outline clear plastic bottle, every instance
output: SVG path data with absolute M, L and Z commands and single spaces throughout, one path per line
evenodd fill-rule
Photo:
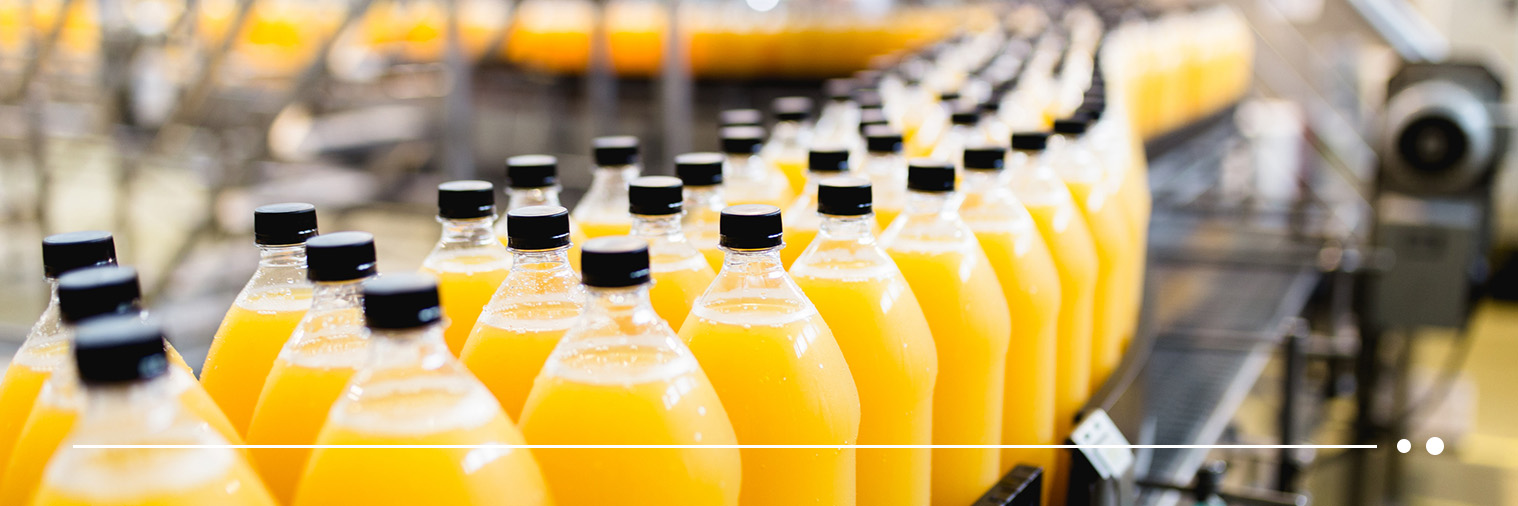
M 694 355 L 655 311 L 649 296 L 651 260 L 646 242 L 629 236 L 593 239 L 584 246 L 584 281 L 591 295 L 585 312 L 555 349 L 536 381 L 524 412 L 521 428 L 532 444 L 681 445 L 732 445 L 738 442 L 723 404 Z M 541 450 L 536 452 L 560 506 L 697 504 L 738 505 L 740 478 L 739 450 L 718 448 L 650 448 L 634 449 Z
M 862 175 L 871 181 L 873 193 L 873 213 L 880 228 L 888 227 L 906 205 L 907 162 L 902 153 L 903 141 L 900 131 L 883 125 L 866 128 L 865 133 L 867 148 L 867 154 L 861 166 Z
M 260 257 L 258 268 L 239 294 L 224 318 L 211 344 L 201 372 L 201 383 L 241 434 L 245 434 L 260 392 L 277 355 L 311 305 L 311 285 L 306 275 L 305 241 L 317 234 L 316 207 L 303 203 L 282 203 L 258 207 L 254 211 L 254 238 Z
M 786 268 L 790 267 L 817 235 L 820 219 L 818 215 L 817 186 L 821 179 L 848 174 L 850 170 L 850 153 L 845 148 L 834 146 L 818 146 L 808 152 L 807 184 L 802 192 L 783 213 L 785 245 L 781 251 L 782 262 Z
M 201 505 L 272 506 L 277 504 L 246 461 L 244 454 L 229 448 L 75 448 L 75 444 L 104 445 L 228 445 L 229 441 L 210 429 L 208 422 L 183 407 L 176 393 L 161 327 L 134 314 L 97 318 L 80 326 L 73 348 L 79 379 L 83 382 L 87 408 L 47 467 L 33 505 Z
M 724 195 L 730 204 L 762 204 L 778 206 L 789 204 L 794 195 L 783 173 L 759 155 L 764 138 L 764 131 L 761 127 L 740 126 L 721 129 L 722 146 L 726 159 L 723 166 L 724 182 Z
M 634 218 L 633 234 L 648 242 L 653 282 L 650 295 L 655 311 L 677 331 L 684 322 L 695 300 L 706 291 L 716 274 L 704 257 L 685 237 L 682 231 L 683 185 L 680 179 L 666 176 L 653 176 L 636 179 L 630 187 L 630 211 Z
M 593 157 L 595 164 L 592 174 L 592 180 L 587 192 L 571 213 L 572 218 L 580 225 L 587 238 L 628 234 L 633 220 L 627 213 L 628 200 L 627 185 L 641 174 L 642 166 L 639 160 L 640 144 L 635 136 L 606 136 L 593 139 Z
M 959 213 L 974 232 L 995 271 L 1010 312 L 1012 329 L 1005 379 L 1002 434 L 1003 445 L 1056 445 L 1054 422 L 1055 366 L 1061 293 L 1058 271 L 1041 234 L 1028 211 L 1006 186 L 1004 166 L 1007 150 L 998 146 L 980 145 L 967 148 L 963 160 L 962 182 L 965 198 Z M 1033 448 L 1008 448 L 1001 451 L 1001 467 L 1003 474 L 1019 464 L 1037 465 L 1047 470 L 1054 469 L 1056 453 L 1051 449 Z
M 816 143 L 847 144 L 852 136 L 858 131 L 859 115 L 860 109 L 857 103 L 853 101 L 853 82 L 845 77 L 826 80 L 825 87 L 828 99 L 824 105 L 815 126 L 813 139 Z
M 875 222 L 871 214 L 871 184 L 855 176 L 822 179 L 817 190 L 820 230 L 789 272 L 831 327 L 850 368 L 859 392 L 861 411 L 859 445 L 894 444 L 929 445 L 932 441 L 932 398 L 939 365 L 930 327 L 909 284 L 885 251 L 875 241 Z M 931 449 L 858 449 L 857 490 L 859 504 L 880 505 L 924 505 L 930 502 Z
M 1010 144 L 1011 129 L 1001 118 L 999 114 L 1000 102 L 996 97 L 1000 95 L 993 93 L 991 98 L 979 104 L 979 120 L 976 127 L 980 137 L 988 143 L 1005 148 Z
M 725 158 L 720 153 L 706 152 L 679 154 L 675 159 L 676 172 L 683 185 L 683 204 L 682 231 L 689 242 L 701 252 L 714 272 L 721 269 L 723 256 L 718 244 L 720 233 L 719 227 L 721 211 L 727 206 L 722 187 L 723 178 L 722 167 Z
M 438 283 L 427 274 L 394 274 L 363 283 L 363 312 L 368 334 L 368 358 L 335 403 L 314 443 L 324 445 L 525 445 L 525 440 L 487 389 L 453 357 L 443 338 Z M 466 448 L 411 447 L 382 449 L 318 448 L 313 451 L 292 505 L 364 504 L 369 505 L 462 504 L 503 504 L 527 506 L 552 504 L 538 466 L 530 451 L 520 448 Z
M 1132 326 L 1138 311 L 1136 294 L 1140 272 L 1129 223 L 1124 217 L 1115 182 L 1082 140 L 1088 124 L 1085 117 L 1074 117 L 1055 121 L 1056 135 L 1049 140 L 1049 164 L 1057 175 L 1064 180 L 1077 208 L 1081 210 L 1096 247 L 1098 266 L 1092 329 L 1091 386 L 1093 391 L 1103 383 L 1121 360 L 1122 347 L 1134 330 Z
M 955 191 L 955 170 L 950 162 L 931 159 L 917 159 L 910 161 L 908 206 L 879 239 L 901 270 L 917 297 L 934 336 L 940 367 L 934 395 L 933 444 L 996 445 L 1001 441 L 1005 367 L 1011 330 L 1009 314 L 996 274 L 970 228 L 957 213 L 962 199 Z M 934 504 L 971 504 L 1000 478 L 1000 451 L 993 448 L 932 450 L 932 494 Z
M 368 355 L 362 308 L 362 283 L 376 273 L 373 235 L 361 232 L 339 232 L 320 235 L 307 241 L 308 277 L 314 284 L 311 308 L 281 350 L 262 391 L 247 432 L 247 442 L 257 445 L 304 445 L 313 444 L 332 407 Z M 292 499 L 311 449 L 291 448 L 257 448 L 252 451 L 254 464 L 277 499 L 286 504 Z
M 1033 218 L 1054 260 L 1060 280 L 1061 297 L 1056 356 L 1055 434 L 1058 441 L 1068 437 L 1074 418 L 1090 394 L 1091 335 L 1098 266 L 1096 247 L 1081 212 L 1076 206 L 1067 187 L 1048 165 L 1045 150 L 1049 135 L 1043 132 L 1019 132 L 1012 135 L 1006 171 L 1009 188 Z
M 560 199 L 560 189 L 557 176 L 557 160 L 555 156 L 534 154 L 509 157 L 506 163 L 508 186 L 506 211 L 531 206 L 562 206 Z M 569 254 L 571 265 L 578 266 L 578 244 L 587 237 L 571 217 L 570 226 L 570 235 L 571 247 Z M 508 220 L 499 220 L 496 225 L 496 237 L 504 244 L 509 240 Z
M 509 211 L 505 219 L 512 222 L 508 242 L 515 261 L 506 278 L 484 308 L 460 356 L 461 360 L 492 393 L 512 420 L 518 420 L 533 382 L 551 352 L 568 329 L 581 314 L 585 298 L 579 276 L 569 262 L 569 219 L 567 210 L 558 206 L 531 206 Z
M 963 170 L 962 162 L 965 148 L 972 144 L 983 144 L 985 140 L 978 126 L 979 120 L 978 110 L 975 106 L 955 105 L 951 115 L 951 126 L 939 139 L 929 156 L 939 160 L 949 161 L 955 165 L 958 170 Z
M 737 205 L 723 211 L 721 225 L 725 264 L 708 290 L 698 300 L 680 333 L 699 361 L 728 410 L 740 444 L 775 445 L 851 445 L 857 441 L 860 409 L 855 383 L 837 342 L 815 307 L 785 271 L 780 260 L 782 221 L 778 207 L 762 205 Z M 855 504 L 856 457 L 853 447 L 833 450 L 791 449 L 742 449 L 743 481 L 741 500 L 744 505 Z
M 86 399 L 81 391 L 78 373 L 73 362 L 65 359 L 55 367 L 44 383 L 8 457 L 9 464 L 0 478 L 0 504 L 26 504 L 39 485 L 42 472 L 84 410 Z M 117 314 L 142 317 L 138 277 L 135 269 L 112 266 L 100 266 L 73 270 L 59 278 L 57 285 L 61 322 L 59 334 L 66 354 L 78 324 Z M 180 400 L 182 408 L 205 422 L 208 428 L 233 444 L 241 444 L 242 440 L 238 432 L 167 342 L 162 345 L 170 364 L 166 382 L 171 393 Z
M 461 351 L 483 308 L 500 286 L 511 266 L 511 256 L 494 235 L 493 226 L 496 220 L 493 184 L 483 181 L 466 180 L 448 182 L 438 185 L 438 220 L 442 225 L 441 238 L 423 262 L 420 270 L 438 277 L 445 318 L 445 339 L 455 356 Z
M 809 120 L 812 108 L 812 101 L 808 97 L 778 97 L 771 106 L 777 121 L 771 130 L 769 139 L 760 153 L 785 174 L 793 192 L 801 192 L 806 180 L 805 174 L 807 153 L 812 144 L 812 126 Z

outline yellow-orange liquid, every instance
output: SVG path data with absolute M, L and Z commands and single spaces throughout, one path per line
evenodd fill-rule
M 806 156 L 803 152 L 800 157 L 782 157 L 778 156 L 770 162 L 785 175 L 792 194 L 799 194 L 803 191 L 806 181 L 806 173 L 808 165 Z
M 905 240 L 893 242 L 886 247 L 917 295 L 934 337 L 940 366 L 934 398 L 933 444 L 998 445 L 1001 437 L 1005 367 L 1011 329 L 1006 303 L 994 272 L 984 253 L 970 244 Z M 932 460 L 932 505 L 971 504 L 997 481 L 1000 469 L 999 450 L 993 449 L 934 449 Z
M 707 373 L 729 415 L 740 444 L 783 445 L 811 444 L 848 445 L 857 442 L 860 412 L 858 397 L 850 370 L 829 328 L 810 307 L 791 307 L 784 298 L 753 296 L 710 302 L 693 310 L 680 332 Z M 742 449 L 743 475 L 740 502 L 745 505 L 855 504 L 856 457 L 854 448 L 831 449 Z
M 34 506 L 273 506 L 277 504 L 252 470 L 242 458 L 232 459 L 219 458 L 214 461 L 184 459 L 182 455 L 174 469 L 185 471 L 171 476 L 148 476 L 141 480 L 128 481 L 118 476 L 132 476 L 132 468 L 143 462 L 152 462 L 173 458 L 162 454 L 172 452 L 201 451 L 179 449 L 119 450 L 96 450 L 103 453 L 92 461 L 95 466 L 104 468 L 73 479 L 72 486 L 45 485 L 38 491 Z M 95 473 L 119 475 L 95 478 Z M 238 455 L 230 450 L 217 450 Z
M 789 269 L 817 236 L 818 230 L 813 226 L 786 227 L 783 232 L 784 246 L 781 251 L 782 264 Z
M 299 289 L 277 290 L 250 294 L 234 303 L 224 318 L 213 340 L 201 373 L 201 383 L 240 434 L 245 433 L 260 393 L 279 352 L 310 305 L 310 288 L 304 287 Z
M 1090 350 L 1097 268 L 1095 247 L 1084 219 L 1069 199 L 1057 195 L 1034 200 L 1024 197 L 1023 203 L 1037 225 L 1054 260 L 1060 278 L 1061 298 L 1056 355 L 1055 435 L 1060 440 L 1068 436 L 1074 417 L 1090 394 Z
M 524 436 L 532 444 L 737 445 L 737 439 L 713 387 L 690 356 L 681 356 L 657 343 L 641 345 L 611 344 L 589 340 L 569 345 L 539 377 L 531 395 L 521 423 Z M 739 450 L 711 448 L 660 448 L 656 449 L 552 449 L 535 451 L 559 506 L 630 505 L 738 505 L 741 476 Z
M 551 352 L 582 310 L 578 303 L 559 300 L 546 300 L 520 304 L 483 316 L 465 347 L 460 359 L 491 392 L 511 419 L 519 420 L 527 398 L 533 387 L 533 383 Z
M 444 336 L 450 350 L 456 357 L 461 352 L 482 310 L 505 278 L 510 266 L 510 261 L 502 251 L 500 255 L 474 254 L 456 254 L 430 258 L 424 264 L 421 270 L 438 277 L 438 291 L 447 325 L 444 330 Z
M 628 222 L 606 223 L 584 221 L 580 222 L 580 227 L 584 234 L 585 238 L 593 238 L 609 236 L 629 235 L 631 228 L 630 219 Z
M 938 373 L 937 353 L 928 323 L 907 281 L 892 265 L 851 261 L 846 251 L 821 251 L 803 257 L 790 272 L 834 332 L 857 386 L 861 409 L 859 445 L 892 444 L 929 445 L 932 441 L 934 383 Z M 923 505 L 929 502 L 931 481 L 931 449 L 857 449 L 857 496 L 859 505 Z
M 695 255 L 683 258 L 673 256 L 653 255 L 651 259 L 654 283 L 650 291 L 651 301 L 656 313 L 678 332 L 698 297 L 705 292 L 716 275 L 703 255 Z
M 1096 247 L 1098 266 L 1096 290 L 1094 300 L 1090 381 L 1090 389 L 1098 388 L 1116 367 L 1121 358 L 1123 344 L 1132 333 L 1132 317 L 1138 313 L 1132 306 L 1138 302 L 1134 296 L 1137 290 L 1136 254 L 1131 250 L 1135 243 L 1129 235 L 1129 229 L 1112 189 L 1104 186 L 1100 181 L 1066 180 L 1077 207 L 1083 212 Z
M 552 505 L 538 466 L 527 449 L 511 448 L 320 448 L 313 451 L 292 505 L 455 505 L 492 504 L 518 506 Z M 353 412 L 322 429 L 315 443 L 325 445 L 518 445 L 526 443 L 519 432 L 484 392 L 460 394 L 464 399 L 434 391 L 407 391 L 399 384 L 371 383 L 367 395 L 395 388 L 388 396 L 360 401 L 375 413 Z M 424 424 L 398 423 L 393 413 L 421 413 L 417 418 L 430 420 Z

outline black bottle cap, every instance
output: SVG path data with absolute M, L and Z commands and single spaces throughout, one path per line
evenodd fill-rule
M 744 109 L 733 109 L 723 110 L 720 114 L 720 126 L 724 127 L 741 126 L 763 126 L 763 114 L 757 109 L 746 108 Z
M 152 318 L 143 318 L 136 315 L 114 315 L 92 319 L 78 327 L 73 344 L 73 350 L 80 381 L 87 385 L 105 385 L 151 379 L 167 374 L 169 366 L 164 334 L 161 324 Z
M 131 312 L 138 307 L 141 294 L 137 271 L 131 267 L 111 266 L 102 266 L 74 270 L 65 274 L 59 278 L 58 290 L 60 315 L 65 322 L 75 323 L 95 316 Z
M 815 147 L 808 152 L 808 171 L 822 173 L 841 173 L 849 170 L 849 159 L 850 153 L 847 149 L 835 147 Z
M 1004 168 L 1006 153 L 1005 148 L 991 144 L 982 143 L 966 147 L 963 154 L 963 168 L 971 170 L 1000 170 Z
M 441 183 L 437 188 L 438 216 L 444 219 L 471 219 L 494 216 L 495 212 L 495 195 L 493 183 L 477 180 L 460 180 Z
M 948 91 L 940 93 L 939 98 L 940 102 L 951 102 L 958 101 L 961 97 L 960 93 L 953 91 Z
M 1080 114 L 1076 114 L 1068 118 L 1054 121 L 1053 126 L 1054 133 L 1062 135 L 1080 135 L 1085 133 L 1088 125 L 1087 118 Z
M 871 185 L 869 181 L 863 178 L 846 176 L 828 178 L 819 182 L 818 191 L 818 210 L 820 214 L 836 216 L 858 216 L 870 214 L 872 210 L 872 202 Z
M 1011 145 L 1013 150 L 1024 151 L 1041 151 L 1047 148 L 1047 141 L 1049 136 L 1049 132 L 1014 132 L 1011 137 Z
M 889 125 L 888 121 L 882 109 L 862 109 L 860 117 L 860 131 L 864 132 L 868 127 L 876 125 Z
M 69 271 L 81 268 L 108 265 L 115 265 L 116 255 L 112 233 L 101 231 L 78 231 L 47 236 L 42 241 L 42 253 L 45 277 L 56 278 Z
M 629 184 L 629 212 L 634 215 L 661 216 L 677 214 L 682 211 L 683 185 L 680 179 L 667 176 L 644 176 L 636 179 Z
M 830 100 L 839 101 L 851 100 L 854 87 L 854 83 L 849 78 L 833 78 L 825 81 L 824 86 L 826 93 Z
M 586 286 L 605 288 L 616 288 L 633 286 L 649 283 L 651 279 L 650 262 L 647 243 L 641 239 L 629 236 L 611 236 L 597 238 L 586 241 L 582 248 L 581 256 L 582 280 Z
M 371 329 L 382 330 L 401 330 L 427 326 L 441 321 L 442 317 L 436 279 L 430 275 L 418 273 L 399 273 L 382 276 L 366 281 L 363 285 L 363 306 L 366 326 Z
M 977 109 L 980 114 L 987 115 L 993 115 L 998 113 L 1000 108 L 1000 102 L 994 99 L 984 101 L 977 105 Z M 1000 94 L 995 94 L 996 96 L 1000 96 Z
M 765 137 L 765 130 L 757 126 L 731 126 L 720 129 L 722 150 L 725 154 L 753 154 L 759 151 Z
M 872 125 L 862 128 L 866 138 L 866 147 L 869 152 L 880 153 L 900 153 L 903 149 L 903 137 L 901 132 L 887 125 Z
M 1078 109 L 1077 114 L 1082 115 L 1092 121 L 1099 121 L 1105 112 L 1106 106 L 1105 102 L 1100 100 L 1088 100 Z
M 772 102 L 772 108 L 778 121 L 803 121 L 810 117 L 813 107 L 813 103 L 810 98 L 799 96 L 792 96 L 788 97 L 779 97 Z
M 977 107 L 963 104 L 957 104 L 953 109 L 951 115 L 951 123 L 957 125 L 973 125 L 977 123 L 979 119 L 979 110 Z
M 528 206 L 509 211 L 506 216 L 507 224 L 507 240 L 509 249 L 528 251 L 556 249 L 570 245 L 570 230 L 568 209 L 558 206 Z
M 301 244 L 318 233 L 316 210 L 314 205 L 306 203 L 279 203 L 260 206 L 254 210 L 254 235 L 255 243 L 261 245 L 288 245 Z
M 955 190 L 955 169 L 953 165 L 941 160 L 926 158 L 919 158 L 909 161 L 908 182 L 907 186 L 909 190 L 921 192 L 950 192 Z
M 315 237 L 307 241 L 308 280 L 320 282 L 335 282 L 356 280 L 373 275 L 376 271 L 376 255 L 373 235 L 368 233 L 351 231 L 323 234 Z
M 675 157 L 675 165 L 676 173 L 685 186 L 698 187 L 720 185 L 723 180 L 722 167 L 724 160 L 722 153 L 708 152 L 694 152 L 679 155 Z
M 592 151 L 594 162 L 599 166 L 613 166 L 632 165 L 639 162 L 640 143 L 638 138 L 633 136 L 603 136 L 594 138 Z
M 554 186 L 557 184 L 557 162 L 556 157 L 549 155 L 534 154 L 513 156 L 507 159 L 507 177 L 509 188 L 538 188 Z
M 860 88 L 855 91 L 855 101 L 859 104 L 861 108 L 872 109 L 879 109 L 883 107 L 883 100 L 878 90 L 874 88 Z
M 724 248 L 745 250 L 774 248 L 783 245 L 782 237 L 783 227 L 780 209 L 774 206 L 758 204 L 748 204 L 730 206 L 722 211 L 719 224 L 720 234 L 719 245 Z

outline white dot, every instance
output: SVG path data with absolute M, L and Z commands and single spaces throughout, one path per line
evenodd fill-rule
M 1426 448 L 1431 455 L 1440 455 L 1444 450 L 1445 445 L 1441 438 L 1437 437 L 1432 437 L 1427 441 Z
M 1397 442 L 1396 447 L 1399 452 L 1404 454 L 1408 453 L 1411 449 L 1411 442 L 1407 439 L 1402 439 Z

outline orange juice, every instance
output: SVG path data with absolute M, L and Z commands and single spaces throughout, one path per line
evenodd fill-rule
M 506 219 L 516 224 L 512 235 L 514 263 L 505 280 L 486 306 L 460 356 L 461 360 L 489 390 L 512 419 L 518 419 L 533 382 L 553 349 L 568 328 L 581 314 L 585 296 L 579 277 L 569 263 L 567 252 L 567 211 L 557 206 L 531 206 L 509 212 Z
M 1003 445 L 1050 445 L 1060 443 L 1055 439 L 1054 422 L 1055 370 L 1058 322 L 1061 294 L 1057 268 L 1030 214 L 1000 180 L 1000 161 L 1006 157 L 1003 149 L 971 148 L 965 162 L 964 183 L 966 199 L 961 211 L 995 270 L 1011 314 L 1012 334 L 1006 368 L 1002 434 Z M 1008 449 L 1001 450 L 1001 466 L 1003 474 L 1019 464 L 1037 465 L 1052 473 L 1056 451 L 1049 449 Z M 996 168 L 980 167 L 973 157 L 985 153 L 996 160 Z
M 371 334 L 367 360 L 334 405 L 315 443 L 322 445 L 524 445 L 524 439 L 487 390 L 451 354 L 442 336 L 437 281 L 424 274 L 391 274 L 366 284 L 364 291 L 365 320 Z M 412 448 L 373 449 L 319 448 L 312 452 L 294 499 L 293 505 L 363 504 L 374 505 L 459 504 L 496 504 L 531 506 L 551 504 L 540 471 L 530 452 L 520 448 Z
M 604 136 L 593 139 L 592 153 L 595 164 L 592 170 L 592 180 L 586 193 L 574 209 L 571 215 L 574 220 L 580 224 L 588 238 L 629 234 L 633 221 L 628 212 L 628 184 L 640 175 L 642 168 L 639 158 L 640 147 L 638 138 L 630 136 Z
M 716 275 L 706 261 L 704 257 L 697 253 L 691 256 L 653 255 L 653 274 L 654 284 L 651 293 L 652 303 L 657 314 L 667 321 L 680 322 L 672 325 L 677 331 L 697 299 L 710 285 Z
M 1008 157 L 1009 186 L 1031 215 L 1052 255 L 1059 276 L 1061 297 L 1056 354 L 1055 434 L 1057 441 L 1067 437 L 1076 414 L 1090 395 L 1091 339 L 1098 259 L 1089 229 L 1065 186 L 1041 158 L 1044 134 L 1015 134 L 1012 140 L 1015 151 Z M 1034 138 L 1036 146 L 1024 144 Z
M 929 325 L 906 279 L 883 250 L 873 242 L 874 219 L 868 214 L 853 216 L 825 215 L 818 237 L 789 271 L 833 330 L 858 388 L 861 409 L 859 444 L 900 444 L 927 445 L 932 443 L 933 388 L 938 373 L 937 354 Z M 857 492 L 860 505 L 921 505 L 930 503 L 931 449 L 857 449 Z M 846 178 L 823 181 L 824 186 L 837 181 L 856 181 L 868 196 L 869 186 L 862 180 Z M 823 199 L 830 197 L 830 187 L 824 187 Z
M 773 109 L 778 121 L 771 130 L 769 139 L 761 150 L 764 158 L 780 170 L 785 176 L 793 193 L 801 194 L 806 184 L 807 152 L 812 143 L 812 132 L 807 119 L 811 113 L 812 101 L 805 97 L 780 97 L 773 102 Z
M 650 259 L 647 243 L 634 238 L 622 237 L 592 241 L 585 246 L 585 281 L 591 293 L 586 312 L 558 346 L 535 383 L 522 419 L 523 434 L 534 444 L 666 445 L 732 445 L 738 442 L 723 404 L 692 354 L 654 310 L 648 291 Z M 644 504 L 738 505 L 741 474 L 738 450 L 717 448 L 551 449 L 536 452 L 559 505 Z M 634 187 L 633 201 L 638 202 L 638 189 Z
M 706 372 L 729 414 L 740 444 L 794 445 L 798 444 L 851 445 L 857 441 L 860 415 L 859 399 L 852 374 L 837 342 L 811 302 L 784 271 L 779 255 L 781 226 L 779 212 L 774 206 L 747 205 L 729 207 L 721 217 L 722 244 L 727 253 L 725 264 L 710 288 L 697 302 L 680 333 Z M 828 449 L 742 449 L 743 483 L 740 500 L 745 505 L 855 504 L 856 457 L 854 448 Z
M 156 449 L 152 450 L 95 450 L 66 462 L 70 467 L 88 465 L 96 469 L 70 477 L 63 471 L 42 486 L 31 504 L 38 506 L 194 506 L 213 504 L 220 506 L 272 506 L 277 505 L 246 461 L 226 455 L 238 455 L 231 449 L 212 450 Z M 154 462 L 154 467 L 144 469 L 138 464 L 145 461 Z M 186 441 L 171 441 L 166 444 L 198 444 Z M 212 441 L 199 444 L 226 444 Z
M 682 232 L 690 243 L 704 256 L 714 272 L 720 270 L 724 255 L 718 246 L 720 213 L 728 205 L 722 194 L 722 168 L 725 158 L 719 153 L 702 152 L 682 154 L 675 158 L 676 170 L 684 186 L 682 207 L 683 211 Z M 679 326 L 683 319 L 670 322 L 674 326 Z
M 650 295 L 656 313 L 678 331 L 695 301 L 707 288 L 715 277 L 715 273 L 701 253 L 687 240 L 683 230 L 681 213 L 683 209 L 683 185 L 680 179 L 664 176 L 655 176 L 636 179 L 629 188 L 631 199 L 630 209 L 634 217 L 634 235 L 647 241 L 649 245 L 653 283 Z
M 841 147 L 819 147 L 808 152 L 808 168 L 806 188 L 789 207 L 785 209 L 783 215 L 785 245 L 781 251 L 781 258 L 784 265 L 789 268 L 813 240 L 817 236 L 820 220 L 817 214 L 817 184 L 820 179 L 847 174 L 849 170 L 849 151 Z
M 1098 259 L 1097 285 L 1094 300 L 1091 379 L 1091 389 L 1098 388 L 1116 367 L 1121 358 L 1123 344 L 1132 333 L 1136 289 L 1138 276 L 1134 241 L 1117 197 L 1116 190 L 1105 177 L 1104 170 L 1082 141 L 1072 133 L 1061 136 L 1064 145 L 1056 150 L 1050 163 L 1067 185 L 1077 208 L 1081 210 L 1091 232 Z M 1084 120 L 1057 122 L 1056 128 L 1065 127 L 1068 131 L 1076 122 L 1084 129 Z
M 489 182 L 473 180 L 443 182 L 438 187 L 438 219 L 442 226 L 441 238 L 423 262 L 420 270 L 438 277 L 446 323 L 445 336 L 450 349 L 455 356 L 461 351 L 482 309 L 505 277 L 510 264 L 510 257 L 494 234 L 495 211 L 494 186 Z
M 957 213 L 959 198 L 953 194 L 954 166 L 942 162 L 914 161 L 909 179 L 912 190 L 906 210 L 882 235 L 882 244 L 900 268 L 919 300 L 934 337 L 940 366 L 934 397 L 933 444 L 998 445 L 1001 439 L 1005 367 L 1011 331 L 1007 305 L 993 269 L 971 231 Z M 1000 476 L 1000 450 L 988 449 L 933 449 L 932 493 L 934 505 L 967 504 L 976 501 Z

